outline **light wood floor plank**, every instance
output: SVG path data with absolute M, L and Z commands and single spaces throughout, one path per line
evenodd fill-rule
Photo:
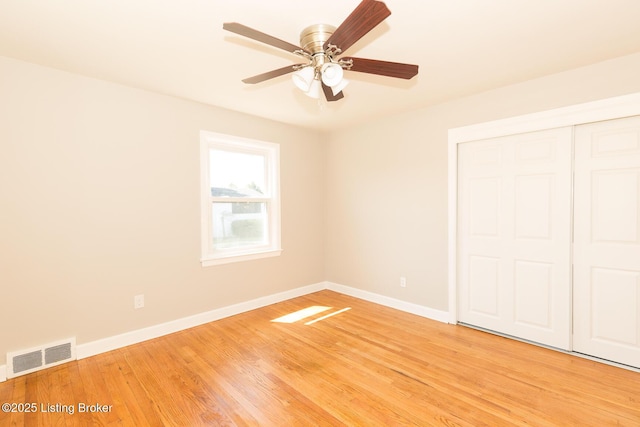
M 444 324 L 332 292 L 321 291 L 97 356 L 19 377 L 0 384 L 0 403 L 74 404 L 76 413 L 0 413 L 0 426 L 342 426 L 640 426 L 640 373 L 630 371 L 459 326 Z M 276 323 L 271 320 L 311 306 L 325 306 L 331 309 L 292 323 Z M 112 405 L 108 413 L 77 413 L 78 403 Z M 311 324 L 306 323 L 346 308 L 350 309 Z

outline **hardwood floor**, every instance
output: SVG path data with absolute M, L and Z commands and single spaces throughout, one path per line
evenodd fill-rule
M 0 426 L 210 426 L 229 425 L 248 426 L 514 426 L 640 426 L 640 373 L 625 370 L 458 326 L 439 323 L 329 291 L 322 291 L 146 342 L 0 383 L 0 403 L 36 403 L 37 413 L 0 413 Z M 276 323 L 271 320 L 311 306 L 324 306 L 332 308 L 293 323 Z M 108 412 L 86 412 L 96 404 L 107 405 Z M 306 323 L 346 308 L 351 308 L 310 324 Z

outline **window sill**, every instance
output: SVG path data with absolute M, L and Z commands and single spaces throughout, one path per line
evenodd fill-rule
M 282 249 L 276 249 L 274 250 L 269 250 L 262 252 L 258 252 L 246 254 L 237 254 L 214 257 L 206 258 L 201 259 L 201 263 L 203 267 L 226 264 L 230 263 L 246 261 L 264 258 L 280 256 Z

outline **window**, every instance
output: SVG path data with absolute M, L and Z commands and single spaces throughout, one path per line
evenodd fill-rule
M 279 146 L 276 144 L 202 131 L 201 136 L 201 175 L 202 265 L 206 266 L 278 255 L 281 253 L 280 240 L 279 159 Z

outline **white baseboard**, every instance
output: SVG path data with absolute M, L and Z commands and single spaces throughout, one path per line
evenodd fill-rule
M 323 282 L 244 302 L 202 313 L 168 322 L 114 336 L 83 344 L 78 345 L 76 349 L 77 358 L 81 359 L 169 334 L 197 326 L 276 303 L 322 290 L 327 287 Z
M 407 302 L 393 298 L 370 292 L 330 282 L 326 282 L 326 289 L 332 290 L 344 294 L 399 310 L 444 323 L 449 323 L 449 311 L 442 311 L 416 304 Z
M 85 358 L 190 328 L 283 301 L 326 289 L 396 309 L 430 319 L 446 323 L 449 319 L 449 312 L 441 311 L 355 288 L 330 282 L 322 282 L 316 284 L 294 289 L 221 308 L 141 329 L 87 343 L 77 345 L 76 350 L 77 359 Z M 0 365 L 0 382 L 6 381 L 7 365 Z
M 449 313 L 426 307 L 354 288 L 330 282 L 319 283 L 248 301 L 160 324 L 87 343 L 77 345 L 76 352 L 77 358 L 81 359 L 176 332 L 252 310 L 322 290 L 327 289 L 379 304 L 441 322 L 448 323 Z

